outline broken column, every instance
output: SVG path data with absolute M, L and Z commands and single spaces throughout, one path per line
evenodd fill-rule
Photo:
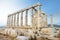
M 10 20 L 8 19 L 10 19 L 8 15 L 7 21 L 7 25 L 9 28 L 10 24 Z
M 53 27 L 53 19 L 51 14 L 50 17 L 51 27 Z

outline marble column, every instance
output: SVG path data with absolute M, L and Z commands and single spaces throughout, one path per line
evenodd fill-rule
M 11 15 L 11 26 L 13 26 L 13 15 Z
M 11 14 L 9 17 L 9 25 L 11 28 Z
M 41 22 L 43 22 L 42 26 L 45 27 L 47 27 L 47 15 L 44 15 L 43 17 L 43 21 Z
M 21 20 L 20 18 L 21 22 L 21 26 L 23 26 L 23 11 L 21 11 Z
M 11 15 L 10 18 L 10 28 L 12 24 L 11 25 L 12 19 L 11 21 L 12 17 Z
M 33 8 L 31 8 L 31 25 L 33 28 Z
M 33 19 L 33 24 L 34 28 L 37 28 L 37 9 L 34 8 L 33 11 L 34 12 L 33 16 L 34 14 Z
M 14 27 L 16 24 L 15 25 L 16 22 L 16 14 L 14 14 Z
M 17 26 L 19 26 L 19 13 L 17 13 Z
M 41 18 L 41 8 L 39 4 L 38 9 L 38 21 L 37 26 L 40 27 L 41 27 L 41 20 L 40 22 Z
M 50 17 L 51 27 L 53 27 L 53 19 L 51 14 Z
M 28 24 L 28 10 L 26 8 L 25 12 L 26 10 L 25 19 L 25 26 L 29 25 Z
M 7 22 L 7 27 L 9 27 L 10 23 L 9 25 L 10 20 L 9 22 L 9 17 L 8 15 Z

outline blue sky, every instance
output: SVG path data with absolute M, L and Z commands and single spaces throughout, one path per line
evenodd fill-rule
M 53 24 L 57 24 L 60 25 L 60 17 L 59 19 L 60 15 L 60 0 L 38 0 L 40 1 L 36 0 L 0 0 L 0 25 L 6 25 L 7 23 L 7 18 L 8 14 L 11 14 L 20 10 L 20 9 L 24 9 L 25 8 L 38 2 L 40 2 L 42 6 L 41 5 L 41 10 L 45 13 L 46 13 L 48 20 L 48 25 L 50 22 L 50 14 L 54 15 L 53 16 Z

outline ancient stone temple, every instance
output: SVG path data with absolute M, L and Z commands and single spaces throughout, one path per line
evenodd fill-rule
M 59 31 L 60 29 L 57 28 L 57 29 L 55 27 L 53 27 L 53 18 L 52 18 L 52 14 L 50 18 L 50 22 L 51 22 L 51 27 L 48 27 L 48 24 L 47 24 L 47 15 L 41 11 L 41 4 L 40 3 L 35 4 L 26 8 L 22 9 L 12 14 L 8 15 L 8 19 L 7 19 L 7 27 L 5 29 L 3 29 L 3 32 L 1 31 L 1 33 L 9 35 L 10 37 L 13 37 L 19 39 L 19 37 L 24 36 L 24 37 L 29 37 L 29 39 L 34 39 L 34 40 L 36 39 L 36 40 L 40 40 L 41 39 L 41 40 L 48 40 L 49 39 L 50 40 L 51 39 L 51 40 L 55 40 L 55 39 L 58 40 L 58 38 L 57 38 L 58 36 L 55 35 L 60 35 L 60 31 Z M 24 39 L 23 37 L 22 39 Z M 59 40 L 60 40 L 60 37 Z M 31 20 L 29 21 L 29 20 Z M 29 22 L 31 22 L 29 23 Z
M 28 28 L 32 27 L 30 28 L 38 28 L 43 27 L 47 27 L 47 18 L 46 14 L 41 12 L 41 5 L 42 4 L 39 3 L 35 4 L 31 6 L 24 9 L 22 9 L 19 11 L 12 14 L 8 15 L 7 23 L 7 27 L 17 27 Z M 28 22 L 28 12 L 30 9 L 31 16 L 30 14 L 31 20 L 31 25 L 29 27 Z M 24 18 L 25 22 L 25 25 L 23 25 L 23 12 L 25 12 L 25 20 Z M 36 7 L 37 7 L 37 8 L 36 9 Z M 20 20 L 19 21 L 19 19 L 20 19 Z M 19 23 L 20 23 L 20 24 L 19 25 Z

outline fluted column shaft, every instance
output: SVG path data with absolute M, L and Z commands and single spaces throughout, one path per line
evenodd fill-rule
M 14 13 L 14 27 L 15 25 L 16 19 L 16 15 Z
M 23 26 L 23 11 L 21 11 L 21 26 Z
M 29 25 L 28 24 L 28 10 L 26 10 L 25 21 L 25 26 Z
M 10 26 L 12 26 L 12 14 L 10 17 Z
M 31 8 L 31 25 L 33 28 L 33 8 Z
M 11 26 L 13 26 L 13 15 L 11 15 Z
M 7 22 L 7 26 L 11 25 L 8 23 L 10 23 L 9 18 L 9 17 L 8 15 Z
M 17 26 L 19 26 L 19 12 L 17 15 Z
M 42 7 L 38 6 L 38 21 L 37 26 L 40 27 L 41 27 L 41 20 L 40 22 L 41 18 L 41 8 Z
M 47 15 L 43 15 L 42 18 L 42 27 L 47 27 Z
M 11 26 L 11 16 L 9 16 L 9 26 Z

